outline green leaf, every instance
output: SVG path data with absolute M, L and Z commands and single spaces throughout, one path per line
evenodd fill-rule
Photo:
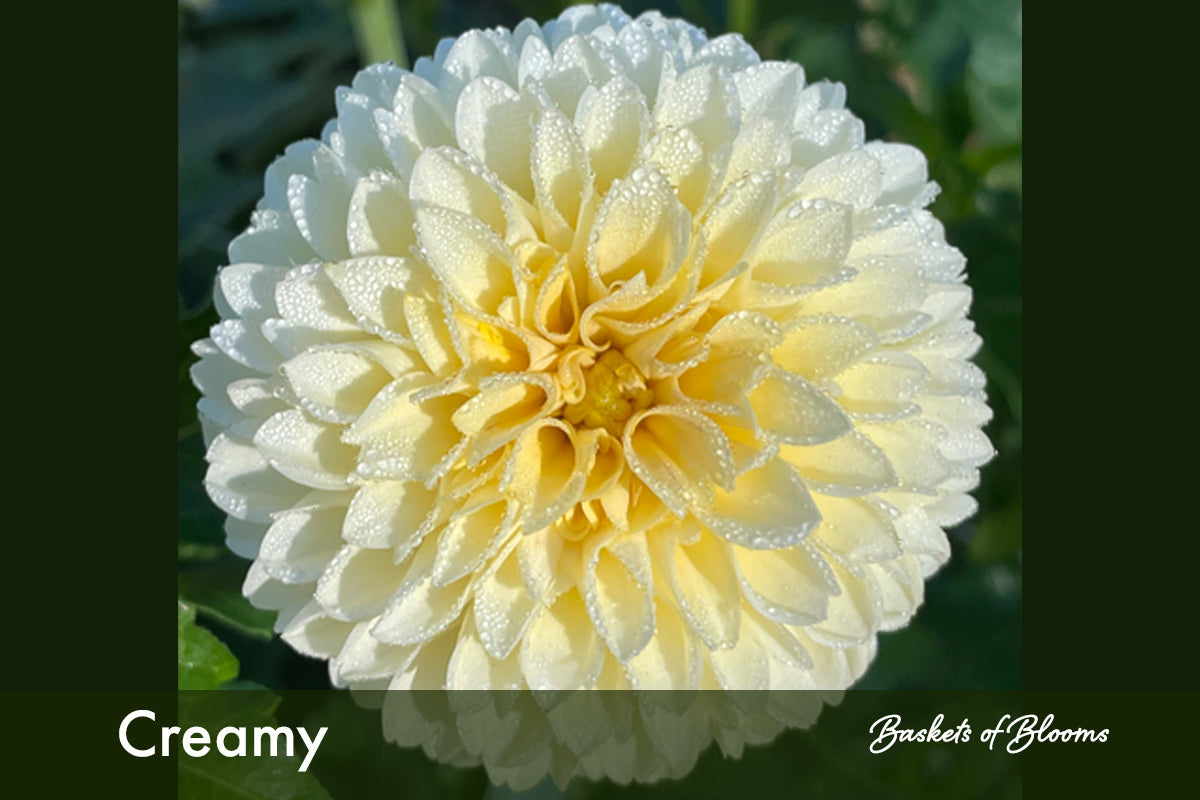
M 195 624 L 196 608 L 181 599 L 178 603 L 178 689 L 214 689 L 237 675 L 239 663 L 224 644 L 211 633 Z
M 225 757 L 213 750 L 201 757 L 180 756 L 178 760 L 178 797 L 201 800 L 332 800 L 313 773 L 311 762 L 307 772 L 298 772 L 307 751 L 302 741 L 296 736 L 292 756 L 254 756 L 251 743 L 246 757 Z M 256 727 L 278 728 L 281 724 L 274 715 L 280 698 L 268 690 L 252 689 L 244 691 L 181 693 L 179 697 L 179 726 L 185 729 L 192 726 L 203 727 L 215 736 L 223 727 L 246 728 L 250 735 Z M 322 743 L 329 741 L 332 731 L 328 731 Z
M 255 608 L 242 594 L 241 589 L 247 566 L 243 560 L 227 557 L 213 562 L 191 565 L 182 568 L 179 575 L 179 593 L 194 605 L 202 617 L 231 627 L 245 634 L 267 640 L 273 638 L 274 613 Z

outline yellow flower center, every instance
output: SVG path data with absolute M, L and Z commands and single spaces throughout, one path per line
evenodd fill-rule
M 650 406 L 654 398 L 653 392 L 647 387 L 644 377 L 631 362 L 618 351 L 611 349 L 600 354 L 590 365 L 581 367 L 585 387 L 582 398 L 567 405 L 564 410 L 564 418 L 570 423 L 591 428 L 603 428 L 616 437 L 620 437 L 625 423 L 633 414 Z

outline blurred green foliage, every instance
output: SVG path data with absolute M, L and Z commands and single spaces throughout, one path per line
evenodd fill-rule
M 767 58 L 795 60 L 804 66 L 810 81 L 826 78 L 846 84 L 849 106 L 866 124 L 868 137 L 910 142 L 923 150 L 943 191 L 931 208 L 945 224 L 949 241 L 965 252 L 975 299 L 972 315 L 986 343 L 976 359 L 989 377 L 988 393 L 996 416 L 986 429 L 1000 454 L 983 470 L 979 514 L 951 533 L 954 558 L 927 586 L 925 605 L 909 627 L 881 638 L 879 656 L 861 685 L 866 688 L 1018 688 L 1021 662 L 1021 8 L 1018 0 L 868 0 L 796 3 L 792 1 L 639 3 L 624 4 L 631 14 L 653 7 L 691 20 L 715 35 L 736 28 Z M 221 513 L 205 498 L 203 448 L 195 415 L 196 392 L 188 379 L 189 347 L 216 319 L 210 303 L 211 283 L 230 239 L 243 229 L 259 196 L 264 168 L 290 141 L 316 135 L 333 112 L 333 90 L 349 82 L 361 64 L 353 4 L 337 0 L 181 0 L 179 7 L 179 592 L 241 659 L 243 676 L 279 689 L 327 686 L 323 665 L 299 657 L 271 634 L 271 617 L 250 607 L 239 593 L 246 563 L 224 550 Z M 438 40 L 472 27 L 513 25 L 525 16 L 549 20 L 567 4 L 545 0 L 411 0 L 396 3 L 406 51 L 414 57 L 431 54 Z

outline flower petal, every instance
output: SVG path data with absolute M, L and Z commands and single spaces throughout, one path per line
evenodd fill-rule
M 417 243 L 413 231 L 414 217 L 406 185 L 397 176 L 382 172 L 372 172 L 368 177 L 358 179 L 349 202 L 347 225 L 348 248 L 351 255 L 356 257 L 376 255 L 407 256 L 411 246 Z
M 258 562 L 270 577 L 288 584 L 309 583 L 318 579 L 342 546 L 339 535 L 345 509 L 336 507 L 310 507 L 280 512 L 268 529 L 258 553 Z
M 383 611 L 405 574 L 405 570 L 394 563 L 391 551 L 386 549 L 367 549 L 352 544 L 341 548 L 320 577 L 314 596 L 331 617 L 348 621 L 362 621 L 376 617 Z
M 578 133 L 569 119 L 556 109 L 545 109 L 538 114 L 533 131 L 531 166 L 537 206 L 540 212 L 546 242 L 562 253 L 570 250 L 581 212 L 592 196 L 592 184 L 584 149 Z
M 785 327 L 783 339 L 771 353 L 775 363 L 784 369 L 804 376 L 812 380 L 818 380 L 836 373 L 878 344 L 878 337 L 872 329 L 850 318 L 825 315 L 796 318 Z
M 350 422 L 363 412 L 377 393 L 392 380 L 393 374 L 377 360 L 368 356 L 370 350 L 335 346 L 320 348 L 311 348 L 281 365 L 281 369 L 304 409 L 317 418 L 327 422 L 342 423 Z M 404 369 L 399 362 L 405 358 L 402 352 L 392 348 L 393 368 Z
M 443 208 L 423 206 L 416 211 L 418 239 L 432 269 L 455 298 L 492 316 L 497 316 L 502 301 L 516 294 L 514 271 L 516 266 L 511 252 L 489 227 L 480 220 Z
M 457 582 L 442 586 L 434 586 L 432 570 L 437 549 L 432 540 L 428 540 L 414 554 L 398 590 L 393 596 L 371 631 L 372 636 L 384 643 L 396 645 L 410 645 L 428 642 L 448 628 L 461 614 L 469 598 L 468 585 L 470 580 L 465 578 Z
M 770 619 L 792 625 L 811 625 L 824 619 L 827 614 L 828 598 L 840 590 L 832 571 L 814 547 L 805 542 L 797 545 L 777 550 L 758 550 L 741 547 L 734 548 L 740 581 L 748 601 L 761 613 Z
M 712 530 L 731 543 L 757 549 L 773 549 L 791 546 L 803 540 L 821 522 L 821 515 L 800 478 L 782 458 L 772 458 L 763 465 L 740 474 L 732 491 L 717 487 L 713 508 L 693 511 Z
M 534 690 L 549 689 L 576 689 L 593 685 L 600 674 L 606 650 L 589 618 L 585 604 L 577 591 L 572 590 L 563 594 L 534 620 L 523 639 L 519 655 L 522 672 L 529 687 Z
M 590 470 L 591 461 L 571 427 L 557 420 L 545 419 L 527 428 L 515 443 L 503 481 L 504 490 L 522 506 L 521 526 L 526 533 L 541 530 L 563 515 L 581 498 Z
M 461 510 L 451 515 L 438 537 L 436 554 L 431 575 L 433 587 L 446 586 L 474 572 L 503 545 L 506 539 L 515 532 L 515 527 L 509 521 L 507 503 L 498 499 L 492 502 Z
M 857 430 L 835 440 L 817 445 L 801 447 L 790 445 L 781 445 L 781 455 L 794 466 L 810 487 L 822 493 L 846 497 L 858 496 L 891 488 L 897 485 L 897 474 L 882 450 Z
M 357 471 L 365 477 L 394 477 L 425 482 L 462 437 L 452 424 L 452 415 L 466 400 L 460 395 L 445 395 L 419 399 L 415 396 L 432 384 L 428 376 L 414 375 L 393 382 L 379 392 L 361 416 L 343 433 L 343 442 L 361 446 Z
M 340 427 L 316 421 L 295 408 L 276 413 L 263 424 L 254 435 L 254 444 L 269 462 L 281 473 L 295 482 L 314 488 L 335 490 L 347 487 L 346 477 L 355 466 L 355 448 L 342 443 Z
M 364 481 L 349 504 L 341 536 L 346 542 L 366 548 L 389 548 L 394 551 L 393 560 L 398 563 L 404 560 L 420 542 L 428 527 L 437 501 L 437 493 L 413 481 Z
M 587 249 L 587 266 L 597 291 L 611 290 L 642 272 L 649 287 L 659 286 L 674 275 L 686 255 L 690 239 L 691 218 L 688 212 L 679 201 L 666 175 L 657 165 L 649 164 L 638 168 L 626 179 L 616 180 L 598 210 Z
M 659 536 L 656 554 L 661 572 L 666 578 L 683 617 L 689 627 L 711 651 L 732 647 L 739 641 L 740 607 L 741 594 L 729 546 L 712 532 L 701 529 L 694 543 L 686 544 L 670 536 Z
M 539 106 L 535 95 L 528 91 L 518 92 L 509 85 L 494 78 L 484 77 L 467 85 L 459 98 L 456 112 L 455 131 L 460 148 L 488 166 L 501 180 L 528 201 L 534 200 L 534 189 L 529 169 L 532 123 Z
M 823 390 L 799 375 L 782 370 L 772 369 L 756 382 L 748 396 L 758 426 L 776 440 L 795 445 L 811 445 L 831 441 L 847 433 L 853 428 L 853 424 L 842 409 Z
M 586 561 L 582 590 L 589 613 L 596 629 L 618 660 L 625 663 L 643 649 L 654 635 L 655 623 L 652 591 L 645 577 L 635 576 L 613 552 L 604 547 L 598 547 Z
M 729 186 L 715 202 L 705 217 L 705 226 L 708 232 L 708 248 L 703 270 L 701 285 L 708 285 L 727 273 L 753 246 L 775 206 L 776 192 L 774 182 L 768 173 L 759 172 L 749 174 Z
M 651 125 L 646 100 L 633 83 L 623 76 L 616 76 L 598 89 L 585 90 L 578 105 L 575 119 L 589 163 L 595 175 L 595 190 L 600 193 L 606 193 L 614 180 L 628 176 L 636 155 L 646 143 Z
M 691 632 L 677 612 L 662 599 L 655 597 L 654 604 L 655 633 L 647 645 L 628 661 L 625 665 L 634 688 L 641 690 L 691 690 L 699 687 L 701 673 L 700 649 L 694 642 Z
M 547 376 L 536 373 L 504 373 L 484 380 L 480 385 L 480 392 L 457 409 L 452 416 L 453 425 L 470 440 L 466 451 L 467 465 L 472 467 L 495 450 L 516 438 L 529 426 L 557 406 L 559 401 L 557 384 Z
M 636 413 L 626 425 L 623 442 L 629 466 L 648 488 L 679 517 L 683 517 L 689 505 L 711 506 L 714 498 L 714 486 L 733 487 L 734 473 L 730 444 L 718 425 L 701 413 L 678 406 L 658 406 Z
M 484 573 L 476 587 L 473 608 L 473 614 L 481 643 L 486 650 L 494 659 L 502 660 L 508 657 L 523 636 L 534 615 L 539 597 L 531 596 L 522 577 L 519 554 L 514 546 L 509 555 L 498 557 Z
M 227 434 L 221 434 L 213 440 L 205 456 L 210 465 L 205 477 L 205 488 L 214 503 L 232 516 L 252 522 L 270 522 L 272 513 L 290 507 L 307 493 L 308 489 L 286 478 L 272 466 L 258 449 L 248 442 Z

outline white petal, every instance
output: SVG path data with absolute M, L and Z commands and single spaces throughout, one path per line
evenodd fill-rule
M 281 638 L 299 653 L 315 658 L 327 659 L 337 654 L 342 648 L 353 627 L 351 624 L 332 619 L 323 613 L 319 604 L 312 602 L 302 609 L 281 633 Z
M 618 660 L 624 663 L 641 651 L 649 642 L 655 631 L 654 607 L 651 587 L 647 581 L 632 574 L 619 558 L 606 548 L 599 548 L 587 561 L 584 572 L 583 592 L 590 616 L 596 628 Z
M 478 78 L 488 76 L 514 86 L 517 79 L 512 68 L 511 54 L 504 52 L 483 30 L 471 30 L 455 39 L 442 64 L 445 79 L 440 88 L 445 92 L 451 93 Z
M 813 285 L 842 269 L 845 256 L 849 249 L 852 235 L 852 218 L 849 206 L 821 201 L 811 201 L 792 206 L 779 213 L 771 222 L 748 259 L 752 265 L 755 279 L 783 287 L 800 287 Z
M 645 99 L 635 85 L 622 76 L 616 76 L 597 90 L 586 90 L 579 103 L 575 119 L 594 175 L 597 192 L 606 193 L 614 179 L 625 177 L 629 173 L 636 155 L 646 143 L 650 126 L 650 116 Z
M 855 431 L 830 442 L 806 447 L 783 445 L 780 452 L 799 472 L 809 486 L 822 493 L 840 496 L 856 496 L 893 488 L 897 483 L 896 474 L 882 450 L 859 432 Z
M 848 317 L 824 316 L 802 317 L 793 321 L 786 327 L 783 339 L 772 352 L 772 357 L 779 366 L 813 380 L 817 380 L 836 373 L 863 354 L 874 348 L 878 342 L 878 336 L 868 327 Z
M 323 260 L 334 260 L 350 256 L 346 232 L 351 186 L 341 180 L 322 181 L 301 174 L 289 177 L 287 194 L 289 208 L 298 230 L 303 237 Z
M 337 554 L 320 577 L 314 596 L 330 616 L 341 620 L 360 621 L 370 619 L 380 614 L 398 587 L 405 572 L 404 568 L 394 565 L 391 551 L 384 549 L 368 549 L 346 544 Z
M 688 625 L 710 650 L 732 647 L 739 639 L 741 593 L 729 546 L 713 533 L 703 530 L 692 545 L 674 541 L 674 537 L 660 536 L 656 554 L 683 616 Z
M 691 216 L 679 201 L 666 175 L 655 164 L 637 168 L 629 178 L 615 181 L 597 213 L 586 255 L 589 274 L 602 286 L 612 288 L 614 283 L 628 281 L 639 273 L 644 273 L 647 285 L 653 287 L 670 278 L 686 256 L 690 240 Z
M 773 177 L 766 173 L 753 173 L 746 176 L 728 187 L 706 215 L 704 224 L 708 233 L 708 248 L 704 266 L 702 285 L 713 282 L 729 271 L 753 246 L 775 206 L 776 192 Z
M 572 117 L 576 114 L 581 96 L 588 87 L 604 84 L 619 70 L 604 47 L 595 47 L 587 37 L 570 37 L 554 53 L 554 64 L 543 78 L 542 87 L 546 94 L 565 116 Z
M 802 544 L 778 550 L 757 550 L 740 547 L 734 547 L 739 576 L 748 601 L 761 613 L 772 620 L 795 625 L 810 625 L 825 619 L 829 596 L 839 591 L 833 572 L 816 550 L 810 544 Z
M 494 660 L 484 647 L 472 618 L 469 614 L 462 627 L 447 669 L 446 690 L 461 690 L 478 692 L 482 690 L 523 689 L 517 659 L 513 658 L 506 662 Z
M 773 457 L 762 466 L 740 474 L 732 492 L 718 487 L 712 510 L 694 511 L 715 533 L 734 544 L 757 549 L 773 549 L 792 546 L 805 538 L 821 520 L 820 513 L 799 477 L 783 459 Z
M 811 445 L 831 441 L 849 432 L 854 425 L 839 406 L 820 388 L 799 375 L 781 370 L 770 370 L 750 391 L 749 400 L 759 427 L 781 442 L 797 445 Z
M 507 503 L 502 500 L 493 502 L 457 512 L 451 516 L 438 537 L 437 550 L 431 576 L 433 586 L 438 587 L 446 586 L 478 570 L 488 557 L 496 552 L 513 532 L 513 526 L 507 519 Z
M 287 511 L 277 515 L 264 537 L 258 555 L 258 561 L 270 576 L 285 583 L 310 583 L 318 578 L 341 547 L 340 532 L 345 510 L 334 507 L 314 507 Z
M 407 256 L 410 248 L 416 241 L 413 231 L 414 218 L 406 187 L 400 179 L 388 173 L 372 172 L 369 176 L 358 180 L 349 202 L 347 226 L 348 247 L 351 255 L 356 257 L 374 255 Z
M 635 474 L 678 516 L 682 517 L 688 505 L 712 506 L 714 486 L 732 487 L 734 475 L 730 445 L 719 426 L 703 414 L 678 406 L 658 406 L 639 412 L 627 423 L 623 441 L 628 464 Z
M 688 128 L 695 133 L 707 153 L 711 155 L 719 144 L 732 141 L 740 121 L 740 109 L 736 88 L 726 72 L 712 64 L 693 67 L 681 75 L 659 99 L 655 111 L 655 122 L 660 129 L 667 127 Z
M 411 198 L 415 206 L 431 206 L 449 209 L 485 222 L 497 236 L 506 237 L 509 225 L 503 188 L 487 167 L 475 158 L 454 148 L 444 147 L 424 150 L 416 161 L 410 186 Z
M 709 653 L 710 662 L 721 687 L 727 690 L 741 690 L 758 691 L 770 688 L 769 662 L 766 652 L 753 635 L 740 636 L 728 649 L 714 650 Z
M 813 639 L 833 647 L 847 647 L 864 643 L 877 632 L 882 610 L 882 602 L 877 585 L 872 574 L 863 570 L 856 575 L 832 559 L 830 564 L 842 592 L 831 597 L 826 618 L 820 623 L 808 629 Z
M 600 674 L 606 650 L 589 617 L 584 603 L 577 591 L 569 591 L 559 597 L 557 601 L 534 620 L 523 640 L 519 655 L 521 668 L 530 689 L 576 689 L 592 686 Z
M 688 690 L 698 688 L 701 674 L 700 650 L 688 628 L 675 610 L 658 597 L 654 599 L 655 632 L 653 637 L 641 651 L 625 664 L 634 688 L 644 690 Z
M 262 540 L 270 526 L 266 524 L 249 522 L 231 516 L 226 518 L 224 529 L 226 534 L 225 543 L 236 554 L 244 558 L 251 559 L 257 558 Z
M 928 420 L 912 418 L 889 423 L 862 425 L 858 428 L 879 447 L 892 465 L 902 487 L 912 487 L 930 490 L 953 475 L 953 467 L 939 449 L 939 444 L 946 436 L 945 429 Z
M 219 349 L 233 360 L 260 373 L 271 374 L 283 359 L 280 353 L 263 335 L 259 326 L 240 319 L 229 319 L 216 324 L 210 330 L 211 339 Z
M 531 424 L 551 411 L 558 403 L 557 384 L 547 376 L 537 373 L 504 373 L 484 380 L 480 385 L 480 393 L 457 409 L 452 418 L 454 426 L 471 440 L 466 452 L 468 466 L 473 466 L 495 450 L 516 438 Z
M 428 641 L 448 628 L 461 614 L 469 597 L 467 579 L 445 586 L 434 586 L 432 579 L 432 568 L 436 550 L 430 539 L 414 555 L 399 589 L 371 631 L 374 637 L 387 644 L 410 645 Z M 436 688 L 442 688 L 443 673 Z
M 796 98 L 804 83 L 804 70 L 800 65 L 788 62 L 769 61 L 732 73 L 743 112 L 744 123 L 748 125 L 762 118 L 776 119 L 780 122 L 791 122 L 785 116 L 795 108 Z
M 919 149 L 907 144 L 876 141 L 867 144 L 863 150 L 878 161 L 883 172 L 879 205 L 908 204 L 922 197 L 928 184 L 928 171 L 926 159 Z
M 222 316 L 226 318 L 236 316 L 257 319 L 264 319 L 276 313 L 274 288 L 286 272 L 283 268 L 251 263 L 234 263 L 218 272 L 214 302 Z
M 547 242 L 561 252 L 569 251 L 581 211 L 591 197 L 592 186 L 584 149 L 578 133 L 568 118 L 558 111 L 548 109 L 539 113 L 533 132 L 531 166 L 537 206 L 540 211 Z
M 407 344 L 409 331 L 404 311 L 405 292 L 413 290 L 416 280 L 413 276 L 414 263 L 404 258 L 366 256 L 359 258 L 325 264 L 324 269 L 358 323 L 366 331 L 401 344 Z
M 502 301 L 515 295 L 514 271 L 515 267 L 512 253 L 490 228 L 477 219 L 450 210 L 433 207 L 423 207 L 417 210 L 418 238 L 432 269 L 456 298 L 495 317 Z
M 797 190 L 798 196 L 805 199 L 820 198 L 842 204 L 850 205 L 857 209 L 866 209 L 876 202 L 882 189 L 883 171 L 879 162 L 864 151 L 854 151 L 831 157 L 809 170 Z
M 375 620 L 355 624 L 331 668 L 342 681 L 360 681 L 382 678 L 388 679 L 407 668 L 416 652 L 416 648 L 383 644 L 369 634 Z
M 362 350 L 334 347 L 309 349 L 282 365 L 281 369 L 304 408 L 316 417 L 326 421 L 343 423 L 351 421 L 363 411 L 378 392 L 392 380 L 392 374 L 376 360 L 372 359 Z
M 822 513 L 823 521 L 816 535 L 832 549 L 856 562 L 877 562 L 896 558 L 901 555 L 901 549 L 893 523 L 897 510 L 874 497 L 844 498 L 827 495 L 816 495 L 815 500 Z
M 451 422 L 452 415 L 466 399 L 459 395 L 440 396 L 422 400 L 413 399 L 415 394 L 429 387 L 428 377 L 417 375 L 397 380 L 378 393 L 360 417 L 343 435 L 344 442 L 360 445 L 358 472 L 368 477 L 393 477 L 424 482 L 459 441 L 460 435 Z
M 476 587 L 474 605 L 474 616 L 480 640 L 489 654 L 496 659 L 506 659 L 521 639 L 535 612 L 537 598 L 531 597 L 527 590 L 521 574 L 519 554 L 515 550 L 508 555 L 498 559 L 483 575 Z
M 460 148 L 488 166 L 500 179 L 527 200 L 534 200 L 533 186 L 529 168 L 532 122 L 539 105 L 534 95 L 527 91 L 518 93 L 509 85 L 494 78 L 483 78 L 466 86 L 458 101 L 455 129 Z
M 347 487 L 346 477 L 353 468 L 355 460 L 355 448 L 342 443 L 340 439 L 341 428 L 313 420 L 299 410 L 292 409 L 275 414 L 260 427 L 254 437 L 254 444 L 279 472 L 298 483 L 318 489 L 339 489 Z
M 563 514 L 581 498 L 591 462 L 571 427 L 556 420 L 545 420 L 525 430 L 517 441 L 513 449 L 504 478 L 504 488 L 523 508 L 522 527 L 526 533 L 541 530 Z
M 402 562 L 420 542 L 436 503 L 437 493 L 415 482 L 399 481 L 368 481 L 361 485 L 349 505 L 342 533 L 346 542 L 368 548 L 389 548 L 394 551 L 393 560 L 397 563 Z
M 870 570 L 879 588 L 882 607 L 882 611 L 879 626 L 881 631 L 895 630 L 907 624 L 924 599 L 924 581 L 921 567 L 918 559 L 911 555 L 889 561 L 869 565 L 865 568 Z
M 272 513 L 290 507 L 308 492 L 307 488 L 287 479 L 269 464 L 265 457 L 251 443 L 223 434 L 214 439 L 207 452 L 206 459 L 210 465 L 205 477 L 205 488 L 215 504 L 232 516 L 252 522 L 269 523 Z

